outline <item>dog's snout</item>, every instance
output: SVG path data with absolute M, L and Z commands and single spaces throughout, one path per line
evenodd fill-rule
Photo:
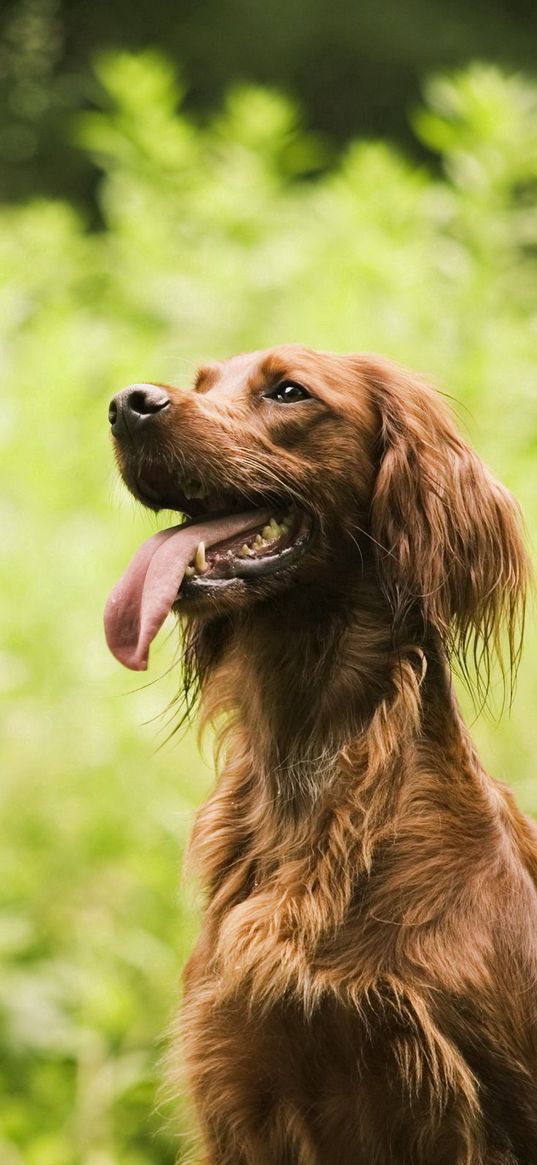
M 149 384 L 134 384 L 120 391 L 112 400 L 109 406 L 108 415 L 113 435 L 119 438 L 127 433 L 134 434 L 140 425 L 145 423 L 170 405 L 170 399 L 166 391 L 161 387 Z

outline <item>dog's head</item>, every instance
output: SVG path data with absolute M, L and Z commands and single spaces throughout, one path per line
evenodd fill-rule
M 398 635 L 410 626 L 420 637 L 434 632 L 448 648 L 462 647 L 463 655 L 475 633 L 485 652 L 496 640 L 505 614 L 511 649 L 527 570 L 516 505 L 459 434 L 442 399 L 418 379 L 380 358 L 362 355 L 342 356 L 318 352 L 292 345 L 241 356 L 200 369 L 193 393 L 147 384 L 125 388 L 110 404 L 110 418 L 117 459 L 123 478 L 133 494 L 150 508 L 176 510 L 188 520 L 144 544 L 108 602 L 106 622 L 110 647 L 128 667 L 145 668 L 149 645 L 170 607 L 205 619 L 272 600 L 292 588 L 323 589 L 345 600 L 358 593 L 360 577 L 374 577 Z

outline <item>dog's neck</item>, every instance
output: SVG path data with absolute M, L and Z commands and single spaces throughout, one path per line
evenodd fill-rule
M 217 960 L 221 968 L 241 965 L 245 976 L 263 977 L 251 934 L 287 934 L 298 909 L 306 940 L 313 950 L 325 931 L 339 927 L 351 905 L 358 879 L 371 871 L 383 846 L 392 847 L 400 805 L 416 801 L 418 817 L 427 799 L 436 806 L 440 788 L 479 780 L 478 764 L 454 701 L 447 665 L 434 643 L 394 647 L 390 622 L 371 601 L 347 614 L 323 607 L 323 596 L 310 594 L 308 612 L 274 604 L 236 622 L 221 647 L 220 660 L 209 675 L 204 695 L 207 715 L 224 713 L 224 762 L 216 789 L 197 815 L 190 860 L 201 876 L 210 904 L 207 923 L 218 933 Z M 314 911 L 300 905 L 308 896 L 317 903 Z M 270 984 L 259 980 L 258 989 L 270 996 Z
M 431 639 L 424 645 L 409 637 L 394 645 L 392 624 L 383 598 L 372 589 L 364 602 L 363 592 L 355 594 L 349 613 L 349 595 L 340 606 L 322 591 L 308 591 L 253 609 L 234 622 L 220 661 L 207 687 L 209 714 L 231 710 L 249 744 L 259 776 L 265 779 L 277 794 L 298 795 L 306 789 L 317 794 L 324 778 L 331 775 L 342 751 L 365 738 L 376 714 L 389 720 L 392 715 L 398 730 L 394 744 L 399 752 L 418 735 L 436 747 L 458 746 L 464 730 L 452 690 L 448 666 L 438 643 Z

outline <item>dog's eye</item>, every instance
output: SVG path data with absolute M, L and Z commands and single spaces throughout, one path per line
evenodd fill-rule
M 295 403 L 310 398 L 309 392 L 301 385 L 291 380 L 283 380 L 273 392 L 266 394 L 268 399 L 274 400 L 279 403 Z

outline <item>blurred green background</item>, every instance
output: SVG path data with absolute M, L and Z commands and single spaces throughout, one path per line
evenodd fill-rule
M 454 398 L 463 430 L 523 504 L 530 536 L 537 516 L 537 88 L 530 72 L 537 18 L 524 4 L 411 3 L 403 12 L 385 0 L 372 6 L 275 3 L 264 8 L 237 1 L 146 5 L 17 0 L 5 7 L 0 58 L 1 113 L 0 291 L 2 584 L 0 850 L 0 1159 L 3 1165 L 168 1165 L 189 1153 L 189 1120 L 162 1090 L 167 1026 L 176 1005 L 179 971 L 197 928 L 195 894 L 180 885 L 180 860 L 195 808 L 211 782 L 210 759 L 200 760 L 193 734 L 170 739 L 178 681 L 175 636 L 161 635 L 146 679 L 124 673 L 106 651 L 100 626 L 105 596 L 141 539 L 168 520 L 141 515 L 115 479 L 105 415 L 110 395 L 134 379 L 190 384 L 198 360 L 292 340 L 327 348 L 379 350 L 425 372 Z M 537 812 L 537 639 L 531 607 L 527 643 L 511 718 L 480 718 L 474 729 L 489 769 L 513 785 L 524 808 Z

